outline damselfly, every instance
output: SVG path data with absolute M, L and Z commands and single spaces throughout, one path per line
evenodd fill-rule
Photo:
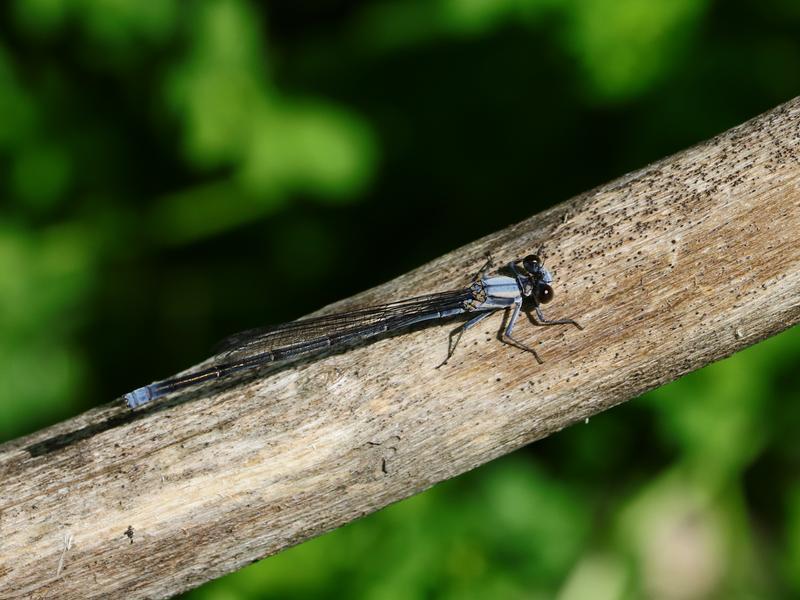
M 223 341 L 215 358 L 215 365 L 196 372 L 152 383 L 125 394 L 124 399 L 130 408 L 138 407 L 166 394 L 274 362 L 284 361 L 360 342 L 380 335 L 399 331 L 421 322 L 445 319 L 467 313 L 477 313 L 472 318 L 451 332 L 446 357 L 441 366 L 451 358 L 462 334 L 498 310 L 510 310 L 510 317 L 499 338 L 504 342 L 531 353 L 541 365 L 541 360 L 535 350 L 515 339 L 512 333 L 524 304 L 528 304 L 536 315 L 538 324 L 545 325 L 569 324 L 582 329 L 573 319 L 547 320 L 540 307 L 553 299 L 552 277 L 537 254 L 511 262 L 494 274 L 487 274 L 491 267 L 491 258 L 466 288 L 426 295 L 346 312 L 299 320 L 273 326 L 245 331 L 231 336 Z

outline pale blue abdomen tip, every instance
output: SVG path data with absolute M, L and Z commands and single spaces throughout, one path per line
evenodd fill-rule
M 126 394 L 124 396 L 127 406 L 132 409 L 142 405 L 150 401 L 152 397 L 150 391 L 149 386 L 144 386 Z

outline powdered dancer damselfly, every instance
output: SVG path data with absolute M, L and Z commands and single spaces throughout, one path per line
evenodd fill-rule
M 466 313 L 478 313 L 451 333 L 447 356 L 441 366 L 447 362 L 453 354 L 462 334 L 494 312 L 503 309 L 510 309 L 511 313 L 507 325 L 500 335 L 502 341 L 532 353 L 538 362 L 542 362 L 535 350 L 513 338 L 512 333 L 524 303 L 529 304 L 541 325 L 570 324 L 582 329 L 573 319 L 549 320 L 542 313 L 541 306 L 553 299 L 552 277 L 537 254 L 523 259 L 511 262 L 495 274 L 487 274 L 491 264 L 491 258 L 466 288 L 426 295 L 346 312 L 299 320 L 274 326 L 245 331 L 231 336 L 222 342 L 215 366 L 192 373 L 152 383 L 125 394 L 124 399 L 130 408 L 138 407 L 166 394 L 274 362 L 284 361 L 359 342 L 380 335 L 398 331 L 424 321 L 440 320 Z

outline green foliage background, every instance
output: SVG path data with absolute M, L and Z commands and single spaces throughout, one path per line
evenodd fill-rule
M 242 0 L 14 0 L 0 5 L 0 441 L 36 430 L 201 359 L 215 341 L 234 330 L 290 319 L 389 278 L 436 255 L 726 129 L 798 94 L 800 87 L 800 4 L 795 0 L 398 0 L 367 3 L 333 0 L 258 3 Z M 800 395 L 798 368 L 800 337 L 795 329 L 599 417 L 388 509 L 191 592 L 188 599 L 339 597 L 624 598 L 788 597 L 800 595 Z

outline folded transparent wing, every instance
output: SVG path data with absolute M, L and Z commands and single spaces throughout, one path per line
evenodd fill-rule
M 234 334 L 222 340 L 215 350 L 217 362 L 229 363 L 275 352 L 296 349 L 300 354 L 306 347 L 310 350 L 396 330 L 418 321 L 421 316 L 464 306 L 464 302 L 472 298 L 472 292 L 467 289 L 432 294 L 346 312 L 298 320 L 282 324 L 253 329 Z

